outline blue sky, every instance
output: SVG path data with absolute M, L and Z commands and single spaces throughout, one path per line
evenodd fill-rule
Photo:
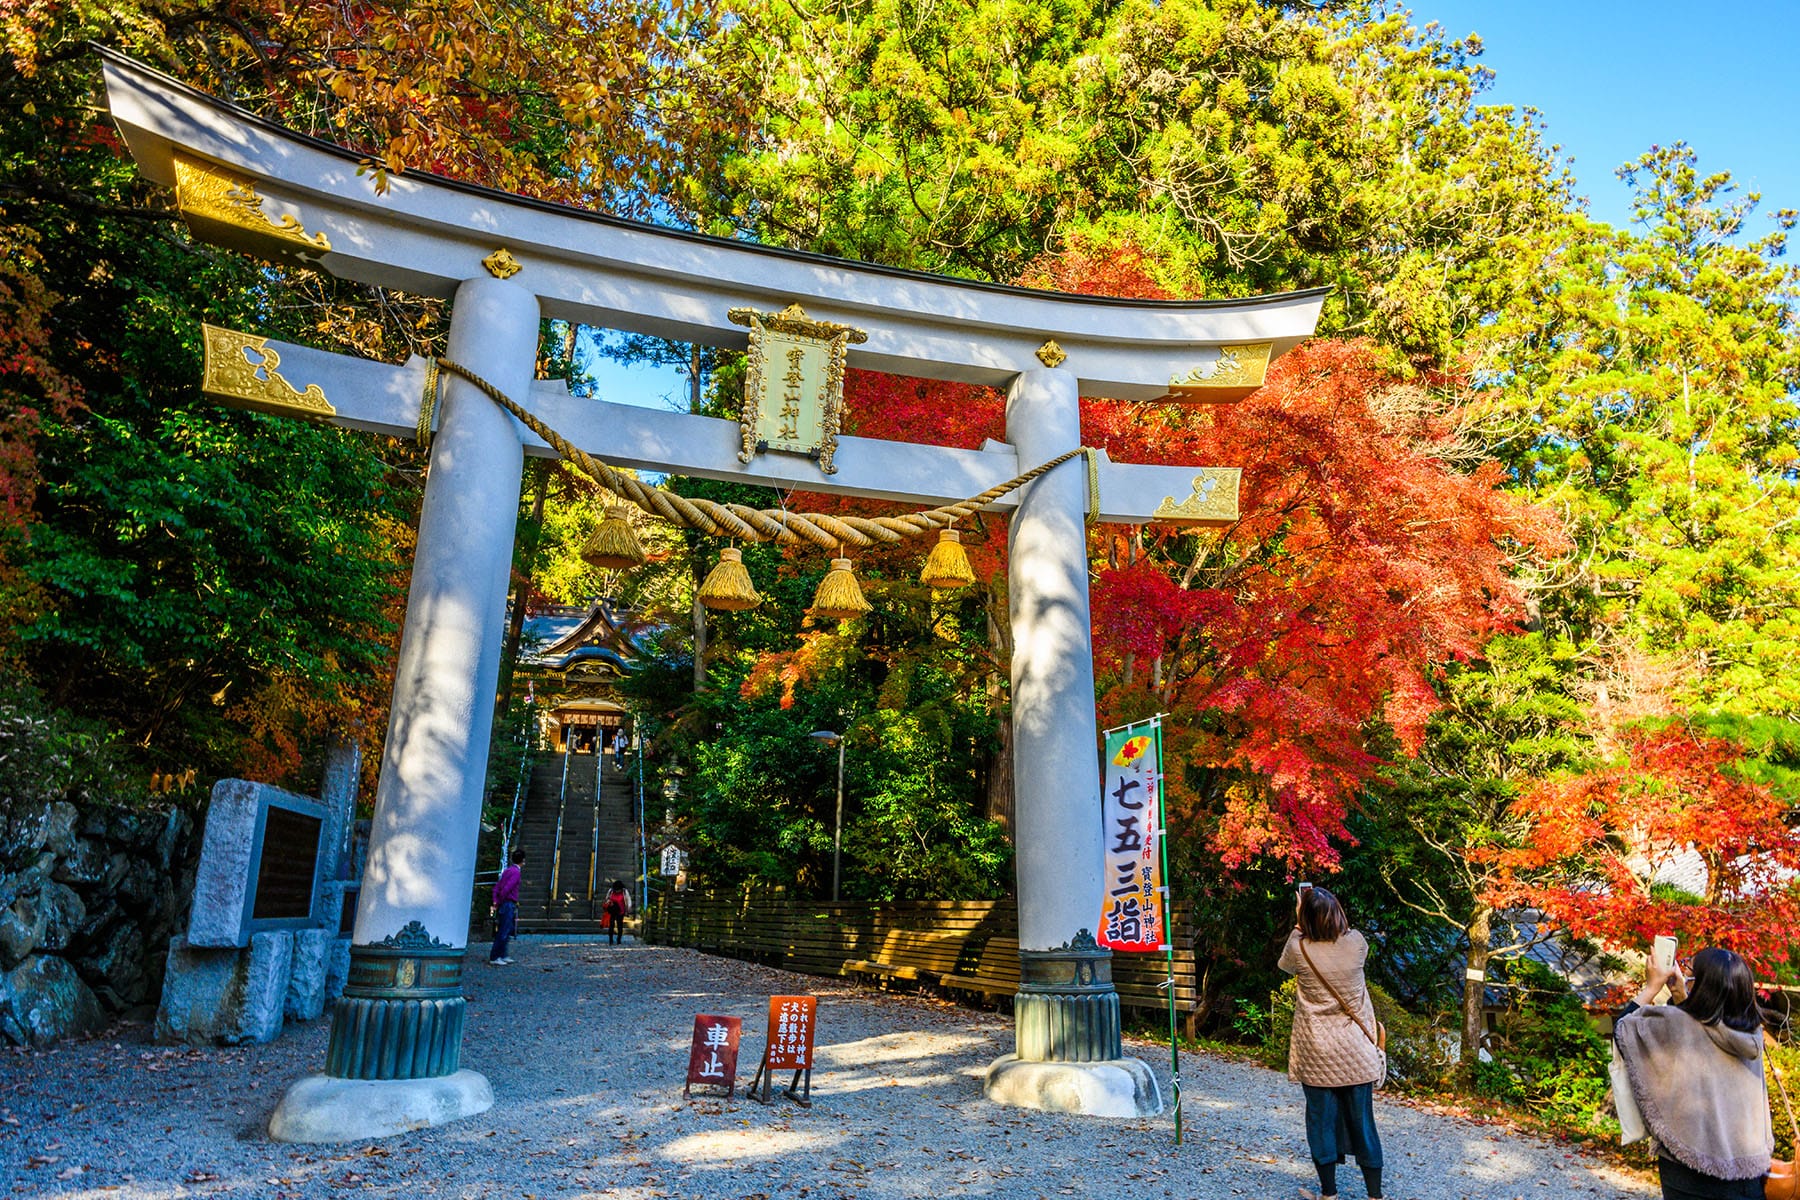
M 1717 0 L 1710 4 L 1655 0 L 1412 0 L 1416 23 L 1439 22 L 1450 35 L 1482 34 L 1484 50 L 1479 61 L 1497 74 L 1486 102 L 1537 107 L 1548 124 L 1548 137 L 1573 158 L 1580 193 L 1590 198 L 1592 215 L 1618 225 L 1629 221 L 1629 192 L 1611 172 L 1655 145 L 1684 140 L 1696 149 L 1702 171 L 1729 170 L 1736 179 L 1765 196 L 1761 212 L 1800 207 L 1800 74 L 1793 59 L 1800 44 L 1800 0 Z M 1771 226 L 1759 215 L 1751 228 L 1758 235 Z
M 1450 35 L 1482 34 L 1484 48 L 1480 61 L 1497 75 L 1483 102 L 1537 108 L 1548 125 L 1547 136 L 1573 160 L 1579 193 L 1588 198 L 1593 216 L 1621 226 L 1630 220 L 1629 192 L 1612 172 L 1653 145 L 1685 140 L 1696 149 L 1703 171 L 1727 170 L 1748 189 L 1764 195 L 1761 213 L 1800 205 L 1800 67 L 1793 61 L 1800 44 L 1800 0 L 1719 0 L 1709 5 L 1657 0 L 1413 0 L 1416 23 L 1439 22 Z M 657 408 L 685 398 L 685 378 L 668 368 L 628 368 L 608 362 L 599 364 L 597 395 Z M 1751 222 L 1755 236 L 1771 227 L 1761 214 Z

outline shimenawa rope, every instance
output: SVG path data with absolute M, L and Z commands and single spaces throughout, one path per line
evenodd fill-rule
M 887 517 L 835 516 L 819 513 L 798 513 L 684 497 L 651 486 L 590 456 L 474 372 L 448 359 L 429 359 L 418 425 L 421 444 L 428 445 L 438 397 L 440 371 L 447 371 L 471 383 L 525 425 L 601 487 L 659 517 L 713 535 L 723 534 L 746 541 L 809 542 L 832 550 L 844 545 L 864 547 L 879 542 L 894 543 L 944 528 L 1079 455 L 1087 458 L 1088 524 L 1094 523 L 1099 512 L 1098 453 L 1088 446 L 1072 450 L 966 500 L 916 513 Z

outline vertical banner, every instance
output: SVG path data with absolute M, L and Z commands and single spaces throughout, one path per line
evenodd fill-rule
M 1163 829 L 1161 815 L 1161 727 L 1160 718 L 1104 731 L 1104 781 L 1102 799 L 1105 858 L 1102 910 L 1098 926 L 1100 944 L 1118 951 L 1151 952 L 1168 950 L 1165 925 L 1163 860 L 1159 850 Z

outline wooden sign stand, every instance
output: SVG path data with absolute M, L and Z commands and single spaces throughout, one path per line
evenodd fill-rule
M 766 1105 L 772 1101 L 773 1077 L 776 1070 L 793 1069 L 794 1075 L 784 1094 L 803 1107 L 811 1108 L 810 1091 L 813 1056 L 813 1046 L 817 999 L 812 996 L 771 996 L 769 1004 L 768 1034 L 763 1057 L 746 1095 Z
M 768 1068 L 766 1053 L 765 1058 L 746 1094 L 752 1099 L 765 1104 L 772 1102 L 772 1083 L 774 1071 Z M 811 1108 L 810 1093 L 811 1068 L 796 1069 L 793 1078 L 784 1093 L 803 1107 Z

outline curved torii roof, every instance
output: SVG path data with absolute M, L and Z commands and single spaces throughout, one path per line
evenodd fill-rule
M 199 237 L 261 254 L 298 256 L 340 277 L 442 297 L 485 269 L 508 274 L 537 293 L 547 316 L 712 345 L 742 347 L 746 334 L 725 319 L 734 306 L 768 311 L 799 302 L 810 317 L 866 329 L 867 342 L 849 347 L 850 365 L 910 376 L 995 385 L 1043 364 L 1038 352 L 1055 341 L 1085 395 L 1148 401 L 1176 392 L 1198 400 L 1232 400 L 1261 384 L 1262 366 L 1312 333 L 1323 303 L 1323 288 L 1246 300 L 1142 301 L 1074 295 L 990 284 L 866 264 L 619 219 L 418 172 L 390 176 L 385 194 L 358 167 L 361 155 L 291 131 L 102 48 L 108 105 L 126 142 L 146 176 L 175 188 L 183 213 Z

